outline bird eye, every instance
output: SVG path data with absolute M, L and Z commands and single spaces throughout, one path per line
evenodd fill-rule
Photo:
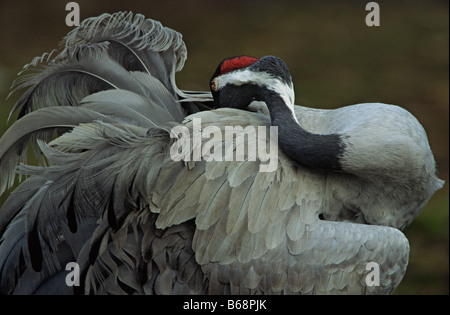
M 215 91 L 216 93 L 218 90 L 215 80 L 214 79 L 211 83 L 211 90 Z

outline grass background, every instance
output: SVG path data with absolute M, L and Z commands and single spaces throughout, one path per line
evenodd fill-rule
M 449 145 L 449 1 L 378 1 L 381 14 L 381 27 L 368 27 L 365 23 L 365 6 L 368 1 L 271 1 L 229 0 L 225 1 L 175 0 L 166 1 L 122 0 L 100 1 L 79 0 L 82 18 L 123 10 L 131 10 L 161 21 L 165 25 L 182 32 L 188 48 L 188 59 L 183 70 L 177 76 L 178 86 L 184 89 L 207 90 L 209 80 L 218 63 L 226 57 L 245 54 L 256 56 L 275 55 L 282 58 L 289 65 L 294 82 L 297 104 L 318 108 L 333 108 L 356 103 L 377 101 L 400 105 L 415 115 L 426 129 L 438 166 L 438 175 L 447 182 L 442 190 L 436 193 L 419 217 L 404 231 L 411 244 L 410 263 L 404 279 L 394 294 L 448 294 L 449 266 L 448 258 L 449 222 L 449 193 L 448 189 Z M 28 63 L 33 57 L 56 48 L 60 40 L 72 28 L 65 26 L 65 6 L 68 1 L 30 0 L 0 0 L 0 136 L 7 129 L 6 118 L 18 95 L 5 100 L 11 83 L 24 64 Z

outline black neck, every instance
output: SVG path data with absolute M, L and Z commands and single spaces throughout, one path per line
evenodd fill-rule
M 323 135 L 311 133 L 302 128 L 294 118 L 290 110 L 278 94 L 269 90 L 264 90 L 258 98 L 266 103 L 270 112 L 272 125 L 278 127 L 278 144 L 282 151 L 292 159 L 300 164 L 313 168 L 334 171 L 339 171 L 343 169 L 340 160 L 343 154 L 345 146 L 339 134 L 331 134 Z

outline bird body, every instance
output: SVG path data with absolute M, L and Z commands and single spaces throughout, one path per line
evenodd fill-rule
M 330 188 L 342 190 L 345 186 L 348 194 L 346 200 L 356 200 L 360 204 L 351 206 L 352 209 L 371 209 L 363 214 L 374 218 L 366 220 L 374 224 L 393 226 L 402 229 L 412 221 L 419 213 L 428 200 L 425 196 L 432 196 L 433 192 L 441 187 L 442 182 L 435 178 L 435 162 L 428 143 L 426 132 L 414 116 L 399 106 L 377 103 L 367 103 L 348 106 L 333 110 L 317 110 L 296 106 L 296 114 L 301 125 L 310 132 L 322 134 L 340 134 L 345 135 L 344 141 L 346 149 L 342 160 L 343 168 L 348 172 L 350 176 L 355 175 L 353 179 L 345 184 L 330 184 Z M 340 173 L 330 173 L 327 178 L 342 182 L 344 175 Z M 387 214 L 396 211 L 396 215 L 391 217 Z M 374 198 L 378 199 L 380 204 L 374 204 Z
M 30 67 L 48 63 L 40 73 L 18 81 L 18 88 L 28 87 L 14 109 L 20 109 L 19 118 L 0 140 L 0 187 L 4 190 L 15 178 L 15 167 L 29 140 L 33 140 L 46 161 L 44 166 L 20 165 L 18 173 L 30 176 L 12 192 L 0 211 L 0 292 L 8 294 L 71 293 L 94 294 L 318 294 L 324 293 L 375 294 L 392 292 L 402 279 L 408 262 L 409 243 L 400 230 L 412 221 L 442 183 L 435 175 L 435 164 L 424 129 L 411 114 L 397 106 L 382 104 L 360 104 L 333 110 L 312 109 L 295 105 L 291 79 L 283 62 L 275 57 L 232 59 L 221 64 L 211 80 L 212 93 L 182 91 L 175 85 L 175 72 L 182 69 L 187 52 L 180 34 L 140 15 L 117 13 L 86 20 L 67 36 L 62 52 L 54 57 L 46 55 L 33 61 Z M 238 126 L 235 133 L 244 134 L 253 126 L 278 126 L 280 146 L 276 170 L 260 173 L 261 158 L 246 149 L 243 160 L 173 160 L 169 150 L 177 140 L 169 136 L 173 127 L 184 126 L 194 138 L 194 119 L 201 119 L 202 127 L 214 126 L 224 132 L 227 127 Z M 66 286 L 66 263 L 77 262 L 81 271 L 81 287 Z M 374 262 L 380 267 L 380 285 L 367 285 L 368 264 Z M 245 137 L 237 137 L 225 150 L 237 150 L 240 144 L 247 149 L 254 144 Z M 244 110 L 254 101 L 264 102 L 265 112 Z M 218 108 L 211 110 L 212 101 Z

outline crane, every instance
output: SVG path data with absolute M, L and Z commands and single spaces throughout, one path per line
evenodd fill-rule
M 220 63 L 210 81 L 211 92 L 184 91 L 177 87 L 174 74 L 183 68 L 188 53 L 181 34 L 139 14 L 119 12 L 86 19 L 66 36 L 61 50 L 35 57 L 14 85 L 13 92 L 26 89 L 12 111 L 19 111 L 18 119 L 0 139 L 0 193 L 12 186 L 19 174 L 27 177 L 9 196 L 0 211 L 0 293 L 8 294 L 389 294 L 398 286 L 407 268 L 410 244 L 401 230 L 417 216 L 431 197 L 444 183 L 436 177 L 435 163 L 424 129 L 410 113 L 397 106 L 378 103 L 357 104 L 333 110 L 314 109 L 296 105 L 291 75 L 285 63 L 274 55 L 258 58 L 243 56 L 228 58 Z M 200 120 L 203 129 L 224 131 L 234 126 L 235 140 L 229 143 L 216 142 L 207 148 L 233 152 L 245 148 L 240 159 L 208 159 L 208 149 L 201 159 L 192 158 L 197 148 L 211 140 L 204 137 L 196 138 L 195 122 Z M 276 127 L 278 145 L 275 170 L 261 172 L 263 161 L 250 137 L 254 126 L 266 128 L 255 136 L 265 136 L 265 143 L 270 143 L 269 126 Z M 179 140 L 172 130 L 184 130 L 192 144 L 183 159 L 174 158 L 172 149 Z M 76 263 L 80 269 L 80 286 L 69 286 L 66 282 L 68 263 Z M 379 284 L 367 285 L 367 266 L 373 262 L 379 267 Z M 27 165 L 25 160 L 28 143 L 32 144 L 41 166 Z

